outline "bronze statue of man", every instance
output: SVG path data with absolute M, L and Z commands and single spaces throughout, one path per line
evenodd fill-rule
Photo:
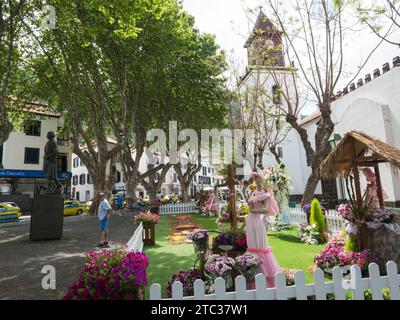
M 57 144 L 55 140 L 56 134 L 50 130 L 47 134 L 48 141 L 45 146 L 44 150 L 44 154 L 43 171 L 45 174 L 47 182 L 47 186 L 46 191 L 49 192 L 58 192 L 62 190 L 62 185 L 57 177 Z

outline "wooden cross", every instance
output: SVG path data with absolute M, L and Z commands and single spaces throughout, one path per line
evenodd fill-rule
M 233 231 L 237 229 L 236 205 L 236 190 L 235 186 L 240 184 L 239 180 L 235 179 L 234 174 L 234 168 L 232 164 L 230 164 L 229 163 L 227 172 L 228 176 L 227 179 L 224 184 L 219 184 L 214 186 L 214 193 L 216 194 L 217 187 L 218 188 L 224 187 L 228 186 L 230 195 L 229 201 L 230 205 L 230 216 L 231 230 Z

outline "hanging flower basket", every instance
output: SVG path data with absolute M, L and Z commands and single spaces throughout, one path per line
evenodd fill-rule
M 195 253 L 203 252 L 207 252 L 208 250 L 208 238 L 209 237 L 193 241 L 193 245 L 194 247 Z
M 204 230 L 194 232 L 189 236 L 189 240 L 192 240 L 195 252 L 196 253 L 204 252 L 204 253 L 208 251 L 209 247 L 209 235 L 208 231 Z
M 206 264 L 205 265 L 205 270 L 210 276 L 214 282 L 218 277 L 222 277 L 225 281 L 226 289 L 230 289 L 233 286 L 232 271 L 235 264 L 235 260 L 226 256 L 214 255 L 209 256 Z
M 235 269 L 238 270 L 241 275 L 244 276 L 247 282 L 253 282 L 255 281 L 255 277 L 257 273 L 260 262 L 259 258 L 254 254 L 248 252 L 240 256 L 236 257 L 235 262 L 236 262 Z

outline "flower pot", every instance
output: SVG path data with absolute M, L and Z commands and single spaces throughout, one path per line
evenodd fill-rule
M 233 282 L 232 275 L 232 271 L 228 271 L 223 274 L 224 275 L 210 274 L 212 280 L 214 281 L 218 278 L 220 277 L 224 279 L 225 281 L 225 285 L 226 289 L 228 289 L 232 288 L 234 284 Z
M 325 268 L 327 269 L 323 269 L 325 277 L 331 279 L 333 278 L 333 274 L 332 272 L 333 268 Z M 347 279 L 349 277 L 350 273 L 350 271 L 347 271 L 347 272 L 343 274 L 343 279 Z M 343 272 L 343 267 L 339 267 L 342 269 L 342 274 Z
M 193 240 L 193 244 L 195 252 L 196 253 L 203 252 L 207 252 L 208 250 L 209 239 L 210 238 L 206 237 L 198 240 Z
M 132 290 L 132 292 L 127 293 L 123 295 L 122 300 L 145 300 L 145 287 L 143 286 L 139 287 L 138 287 Z
M 150 246 L 154 246 L 155 244 L 155 224 L 153 223 L 149 224 L 144 224 L 143 227 L 143 241 L 144 245 Z
M 257 275 L 258 267 L 259 266 L 253 266 L 253 267 L 247 270 L 239 270 L 241 275 L 245 278 L 247 282 L 254 282 L 255 280 L 255 276 Z
M 233 250 L 229 251 L 228 250 L 227 256 L 228 256 L 234 259 L 239 256 L 243 255 L 246 251 L 247 250 L 239 250 L 231 251 Z M 226 251 L 224 251 L 218 248 L 214 249 L 213 248 L 212 253 L 215 254 L 226 255 Z

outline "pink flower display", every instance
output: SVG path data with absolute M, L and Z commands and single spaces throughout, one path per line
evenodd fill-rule
M 153 224 L 158 224 L 160 221 L 160 217 L 159 215 L 148 212 L 140 212 L 139 214 L 134 217 L 134 221 L 137 225 L 138 224 L 142 223 L 146 225 Z
M 357 265 L 362 269 L 365 269 L 371 263 L 376 261 L 375 257 L 371 254 L 369 250 L 365 250 L 360 253 L 354 252 L 349 252 L 345 251 L 345 239 L 336 234 L 332 238 L 325 249 L 320 252 L 320 254 L 316 255 L 314 259 L 316 267 L 320 268 L 325 271 L 329 271 L 336 266 L 342 267 L 346 266 Z
M 205 269 L 210 275 L 217 276 L 222 276 L 227 272 L 231 271 L 233 268 L 235 264 L 235 260 L 227 256 L 215 255 L 211 255 L 207 260 L 206 264 L 205 265 Z
M 67 294 L 64 296 L 64 300 L 118 300 L 122 299 L 124 295 L 132 293 L 136 288 L 147 285 L 147 275 L 146 270 L 149 264 L 148 258 L 142 252 L 129 252 L 117 249 L 109 251 L 105 250 L 98 252 L 91 252 L 87 254 L 86 261 L 78 279 L 68 290 Z

